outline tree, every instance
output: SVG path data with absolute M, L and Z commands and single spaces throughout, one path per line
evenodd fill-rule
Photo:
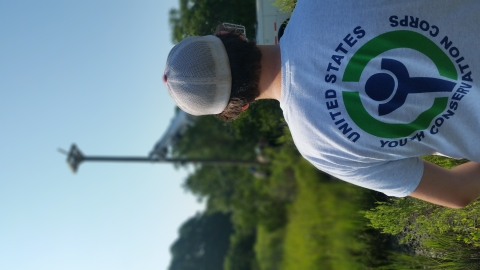
M 226 123 L 213 116 L 203 116 L 198 118 L 195 124 L 186 131 L 181 140 L 176 142 L 172 149 L 172 156 L 177 157 L 202 158 L 213 158 L 243 160 L 255 160 L 254 148 L 262 138 L 272 143 L 283 134 L 283 128 L 285 124 L 283 121 L 282 112 L 275 100 L 258 103 L 253 103 L 246 112 L 242 113 L 238 119 L 230 123 Z
M 256 232 L 253 230 L 244 232 L 237 231 L 231 238 L 231 244 L 224 265 L 224 270 L 254 270 L 259 269 L 258 264 L 255 257 L 254 247 L 256 240 Z
M 212 34 L 219 23 L 226 22 L 244 25 L 246 28 L 248 37 L 253 38 L 255 33 L 254 27 L 256 19 L 255 0 L 180 0 L 179 9 L 171 9 L 169 15 L 170 25 L 172 29 L 172 42 L 177 43 L 189 36 L 200 35 L 205 35 Z
M 188 129 L 183 136 L 172 148 L 172 155 L 176 157 L 201 158 L 206 159 L 255 160 L 255 147 L 261 139 L 274 143 L 283 132 L 282 113 L 275 101 L 255 103 L 233 123 L 225 123 L 212 116 L 199 117 L 193 126 Z M 281 226 L 284 224 L 285 212 L 282 199 L 274 198 L 266 190 L 267 180 L 255 179 L 246 166 L 215 166 L 197 165 L 184 182 L 185 188 L 201 199 L 207 199 L 207 211 L 212 212 L 219 211 L 225 213 L 233 213 L 234 222 L 245 227 L 255 226 L 259 221 L 269 228 Z M 269 170 L 266 166 L 260 170 Z
M 212 116 L 202 116 L 197 119 L 194 126 L 188 128 L 180 140 L 172 148 L 172 155 L 176 157 L 223 159 L 248 160 L 254 160 L 254 147 L 258 139 L 252 138 L 241 138 L 232 125 L 224 123 L 220 120 Z
M 171 248 L 172 258 L 171 264 L 168 270 L 219 270 L 223 269 L 223 263 L 229 247 L 229 239 L 233 231 L 232 225 L 230 221 L 230 215 L 218 213 L 210 214 L 197 215 L 183 224 L 179 231 L 180 235 Z

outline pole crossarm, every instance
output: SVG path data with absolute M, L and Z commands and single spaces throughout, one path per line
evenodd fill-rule
M 184 158 L 165 158 L 157 159 L 149 157 L 145 157 L 125 156 L 121 157 L 117 156 L 84 156 L 83 154 L 75 144 L 72 144 L 70 151 L 67 156 L 67 162 L 74 173 L 76 173 L 80 164 L 85 161 L 108 162 L 139 162 L 162 163 L 179 163 L 184 164 L 188 163 L 210 165 L 219 165 L 242 166 L 254 166 L 265 165 L 265 163 L 261 163 L 257 161 L 234 160 L 216 159 L 206 159 Z

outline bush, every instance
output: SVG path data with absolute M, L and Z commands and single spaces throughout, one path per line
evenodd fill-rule
M 414 246 L 416 255 L 434 259 L 429 261 L 438 269 L 478 269 L 480 265 L 480 201 L 475 201 L 463 209 L 451 209 L 432 204 L 412 198 L 400 198 L 378 203 L 376 207 L 365 212 L 365 217 L 370 220 L 370 226 L 380 230 L 384 233 L 400 237 L 401 242 Z M 443 167 L 450 168 L 466 162 L 466 160 L 457 160 L 434 156 L 424 158 Z

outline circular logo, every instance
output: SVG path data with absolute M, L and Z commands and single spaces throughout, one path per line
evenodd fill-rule
M 411 77 L 407 69 L 401 61 L 389 58 L 381 58 L 381 69 L 387 71 L 374 74 L 368 78 L 365 84 L 365 92 L 368 97 L 378 102 L 387 101 L 378 105 L 378 116 L 388 115 L 403 106 L 409 94 L 432 92 L 451 92 L 455 87 L 458 76 L 455 66 L 449 58 L 436 44 L 426 37 L 416 32 L 405 30 L 399 30 L 385 33 L 374 38 L 363 45 L 352 57 L 347 65 L 342 78 L 342 82 L 359 82 L 364 69 L 371 60 L 390 50 L 402 48 L 408 48 L 420 52 L 431 60 L 442 78 L 418 77 Z M 416 119 L 409 123 L 386 123 L 378 120 L 368 113 L 361 101 L 359 92 L 353 91 L 343 91 L 342 96 L 347 112 L 356 125 L 369 134 L 384 138 L 400 138 L 408 136 L 417 131 L 426 129 L 434 118 L 446 109 L 448 101 L 448 96 L 435 98 L 433 105 L 418 115 Z M 392 75 L 396 76 L 395 80 Z

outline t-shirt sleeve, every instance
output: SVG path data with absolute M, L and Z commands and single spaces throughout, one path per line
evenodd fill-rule
M 314 164 L 317 168 L 337 178 L 355 185 L 384 193 L 389 196 L 400 197 L 404 197 L 410 195 L 417 187 L 423 175 L 424 166 L 422 160 L 417 157 L 412 157 L 398 160 L 372 163 L 351 162 L 347 162 L 348 164 L 329 166 L 325 164 Z

